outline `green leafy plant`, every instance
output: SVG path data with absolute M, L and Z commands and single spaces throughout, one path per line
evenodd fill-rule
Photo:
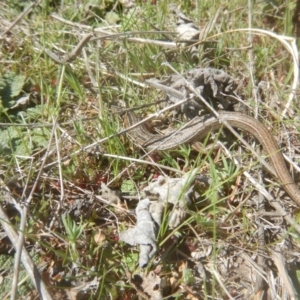
M 62 221 L 65 228 L 66 234 L 66 239 L 69 245 L 69 253 L 73 261 L 75 262 L 79 256 L 76 245 L 77 245 L 78 241 L 81 237 L 82 234 L 84 230 L 88 223 L 84 223 L 81 219 L 78 225 L 74 220 L 71 219 L 70 215 L 65 215 L 67 216 L 62 215 Z
M 22 75 L 18 75 L 12 72 L 8 72 L 3 75 L 0 79 L 0 102 L 1 104 L 0 109 L 0 113 L 2 110 L 6 110 L 12 107 L 16 104 L 16 97 L 20 95 L 25 84 L 26 77 Z

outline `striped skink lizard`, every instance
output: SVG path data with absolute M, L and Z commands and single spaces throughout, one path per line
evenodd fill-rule
M 240 129 L 250 133 L 259 141 L 271 162 L 280 183 L 291 198 L 300 206 L 300 191 L 289 172 L 287 168 L 282 154 L 276 141 L 263 124 L 251 117 L 237 112 L 220 112 L 219 115 L 220 119 L 211 114 L 201 117 L 197 117 L 192 120 L 181 129 L 180 130 L 176 130 L 166 135 L 150 133 L 143 124 L 140 125 L 132 129 L 128 134 L 140 145 L 149 149 L 165 150 L 174 148 L 185 143 L 191 143 L 197 140 L 203 139 L 209 132 L 219 129 L 224 125 L 220 121 L 220 120 L 224 121 L 234 128 Z M 125 127 L 130 127 L 139 122 L 139 119 L 135 113 L 131 111 L 125 111 L 124 118 Z

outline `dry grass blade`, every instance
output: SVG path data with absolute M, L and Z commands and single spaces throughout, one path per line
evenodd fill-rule
M 26 10 L 25 10 L 16 18 L 14 22 L 12 22 L 10 26 L 1 34 L 0 39 L 3 39 L 5 35 L 9 33 L 14 27 L 15 26 L 28 14 L 30 13 L 34 6 L 38 6 L 39 5 L 41 1 L 39 0 L 29 5 Z

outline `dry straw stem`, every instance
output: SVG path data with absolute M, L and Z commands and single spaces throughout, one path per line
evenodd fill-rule
M 22 246 L 21 257 L 22 262 L 26 271 L 30 278 L 32 282 L 35 286 L 42 300 L 51 300 L 52 298 L 49 293 L 45 284 L 41 278 L 39 273 L 30 256 L 24 246 Z M 8 217 L 4 211 L 1 205 L 0 206 L 0 216 L 1 224 L 6 233 L 14 246 L 16 251 L 19 238 L 18 234 L 16 233 L 14 229 L 13 229 Z
M 292 56 L 293 64 L 294 77 L 288 101 L 282 113 L 281 117 L 284 118 L 286 113 L 290 106 L 292 101 L 295 96 L 295 91 L 299 83 L 299 63 L 298 59 L 299 55 L 298 50 L 296 44 L 296 39 L 292 37 L 285 36 L 277 34 L 273 32 L 261 29 L 255 28 L 241 28 L 227 31 L 208 37 L 204 40 L 198 42 L 192 45 L 193 46 L 200 44 L 225 34 L 230 34 L 236 32 L 251 32 L 258 35 L 273 37 L 282 43 L 283 45 Z
M 290 224 L 300 235 L 300 225 L 298 225 L 295 219 L 291 217 L 291 215 L 285 211 L 285 209 L 280 205 L 278 201 L 276 201 L 272 195 L 266 190 L 264 186 L 257 181 L 249 172 L 245 171 L 243 173 L 244 175 L 253 185 L 268 201 L 271 206 L 276 210 L 278 214 L 284 218 L 288 224 Z M 222 147 L 224 150 L 227 156 L 231 158 L 236 166 L 240 166 L 238 160 L 232 157 L 231 153 L 226 147 L 222 145 Z
M 106 142 L 110 139 L 121 135 L 139 126 L 155 117 L 157 117 L 165 112 L 173 109 L 179 106 L 188 101 L 189 101 L 189 99 L 185 99 L 177 103 L 167 107 L 161 110 L 156 113 L 150 115 L 146 118 L 135 124 L 115 134 L 111 134 L 111 135 L 93 143 L 84 147 L 83 147 L 76 151 L 62 158 L 61 159 L 61 163 L 62 162 L 74 155 L 76 155 L 80 153 L 88 150 L 96 146 Z M 57 159 L 56 161 L 53 162 L 46 165 L 45 168 L 51 167 L 52 166 L 58 163 Z
M 14 26 L 15 26 L 28 14 L 29 14 L 33 7 L 40 4 L 40 0 L 36 2 L 34 2 L 28 6 L 28 8 L 23 11 L 15 20 L 16 21 L 12 22 L 10 26 L 1 34 L 0 39 L 3 39 L 4 36 L 12 30 Z
M 45 163 L 50 151 L 53 135 L 54 137 L 54 132 L 56 128 L 56 120 L 54 120 L 52 131 L 49 141 L 47 150 L 34 183 L 29 195 L 24 204 L 24 206 L 21 215 L 21 220 L 20 222 L 18 242 L 13 244 L 17 245 L 16 246 L 16 250 L 14 266 L 14 273 L 12 286 L 12 290 L 11 299 L 16 299 L 17 295 L 18 282 L 20 261 L 22 256 L 22 252 L 24 243 L 24 235 L 26 224 L 27 216 L 29 205 L 33 197 L 33 196 L 38 184 L 39 184 L 39 180 L 43 172 Z
M 104 157 L 109 157 L 117 159 L 127 160 L 132 162 L 146 164 L 163 169 L 179 174 L 183 175 L 186 173 L 184 172 L 179 170 L 171 167 L 166 166 L 156 163 L 150 161 L 146 161 L 141 159 L 137 159 L 129 157 L 116 155 L 104 153 L 105 154 L 100 154 Z
M 154 34 L 172 34 L 175 32 L 163 31 L 145 31 L 147 32 L 139 31 L 125 32 L 121 33 L 117 32 L 113 32 L 100 27 L 94 28 L 91 26 L 85 25 L 78 23 L 69 21 L 61 17 L 56 14 L 51 14 L 50 16 L 55 19 L 66 24 L 71 26 L 76 27 L 81 30 L 87 30 L 94 33 L 96 35 L 101 35 L 98 37 L 93 38 L 93 40 L 101 39 L 106 40 L 106 39 L 113 40 L 121 40 L 125 39 L 131 42 L 136 42 L 155 45 L 161 46 L 169 48 L 174 48 L 178 47 L 178 42 L 168 42 L 157 40 L 141 38 L 133 38 L 129 36 L 135 35 L 139 35 L 143 33 Z M 121 26 L 112 26 L 106 28 L 110 29 L 116 29 Z
M 283 109 L 281 117 L 284 118 L 295 96 L 295 91 L 298 85 L 299 80 L 298 57 L 299 56 L 295 38 L 277 34 L 273 32 L 261 29 L 255 28 L 241 28 L 227 31 L 207 37 L 192 45 L 186 46 L 189 48 L 200 44 L 220 36 L 237 32 L 250 32 L 257 35 L 268 36 L 276 39 L 283 44 L 283 45 L 292 56 L 293 64 L 293 70 L 294 76 L 290 94 L 288 100 L 284 109 Z M 140 34 L 144 32 L 135 32 L 115 33 L 105 30 L 101 28 L 94 28 L 94 29 L 90 26 L 80 24 L 68 21 L 55 14 L 50 15 L 55 19 L 56 19 L 68 25 L 80 28 L 80 29 L 91 30 L 96 34 L 102 34 L 101 39 L 125 39 L 131 42 L 136 42 L 150 44 L 162 46 L 169 48 L 178 48 L 178 42 L 166 42 L 157 40 L 140 38 L 130 38 L 129 35 Z M 155 33 L 159 34 L 161 32 L 147 32 L 150 33 Z
M 230 292 L 227 290 L 219 273 L 213 266 L 212 269 L 210 271 L 214 276 L 217 281 L 222 289 L 225 293 L 227 295 L 228 299 L 234 300 L 233 296 L 232 298 Z
M 293 61 L 293 65 L 294 77 L 290 95 L 287 103 L 285 108 L 282 113 L 282 118 L 284 118 L 289 107 L 295 95 L 295 90 L 298 85 L 299 71 L 298 67 L 299 63 L 298 60 L 298 56 L 299 56 L 295 38 L 282 35 L 269 31 L 263 29 L 255 28 L 240 28 L 219 33 L 206 38 L 199 41 L 192 45 L 186 46 L 189 48 L 219 37 L 223 35 L 238 32 L 250 32 L 254 34 L 271 37 L 276 39 L 282 43 L 287 50 L 291 54 Z M 96 34 L 102 34 L 101 39 L 125 39 L 132 42 L 137 42 L 150 44 L 164 46 L 170 48 L 178 48 L 178 42 L 167 42 L 156 40 L 151 39 L 133 38 L 129 38 L 130 35 L 139 34 L 144 33 L 142 32 L 136 32 L 114 33 L 110 31 L 106 30 L 102 28 L 92 28 L 91 26 L 83 25 L 82 24 L 69 21 L 55 14 L 51 14 L 51 17 L 64 23 L 71 26 L 76 27 L 82 30 L 88 30 L 92 31 Z M 167 32 L 144 32 L 153 34 L 165 33 Z M 113 28 L 117 28 L 115 25 Z M 171 31 L 166 33 L 172 33 Z
M 71 52 L 67 53 L 63 56 L 62 57 L 57 55 L 48 49 L 47 49 L 42 46 L 36 41 L 34 41 L 35 46 L 39 49 L 43 51 L 52 59 L 56 62 L 60 64 L 66 64 L 74 60 L 81 52 L 84 47 L 89 41 L 92 38 L 93 34 L 91 33 L 87 33 L 89 34 L 84 35 L 80 41 L 76 46 Z
M 290 278 L 287 270 L 285 264 L 286 266 L 286 259 L 283 257 L 282 252 L 279 245 L 277 245 L 276 249 L 272 251 L 272 258 L 275 264 L 286 289 L 289 295 L 290 299 L 296 299 L 297 295 L 292 282 Z M 273 290 L 276 291 L 276 287 L 273 287 Z M 267 282 L 270 283 L 270 281 Z
M 288 101 L 282 113 L 281 117 L 284 118 L 295 96 L 295 91 L 298 85 L 299 78 L 298 59 L 298 52 L 295 38 L 276 34 L 276 33 L 269 31 L 261 29 L 255 28 L 241 28 L 227 31 L 207 37 L 192 45 L 186 46 L 189 48 L 205 42 L 209 40 L 214 39 L 221 36 L 225 34 L 229 34 L 237 32 L 250 32 L 254 34 L 272 37 L 280 41 L 291 55 L 293 60 L 293 69 L 294 77 L 293 82 L 291 88 L 291 92 L 289 96 Z M 134 32 L 114 33 L 110 31 L 106 30 L 102 28 L 92 28 L 91 26 L 83 25 L 79 23 L 75 23 L 67 20 L 55 14 L 50 15 L 55 19 L 56 19 L 68 25 L 82 29 L 88 30 L 92 30 L 95 34 L 99 34 L 103 35 L 98 39 L 125 39 L 131 42 L 136 42 L 163 46 L 169 48 L 178 48 L 178 42 L 166 42 L 157 40 L 140 38 L 130 38 L 131 35 L 140 34 L 144 32 Z M 144 33 L 158 34 L 167 32 L 161 32 L 146 32 Z M 171 31 L 166 33 L 172 33 Z M 117 28 L 116 26 L 113 28 Z

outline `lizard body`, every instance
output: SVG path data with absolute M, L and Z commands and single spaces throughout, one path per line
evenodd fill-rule
M 269 158 L 275 171 L 274 172 L 284 189 L 295 202 L 300 206 L 300 191 L 289 172 L 287 168 L 282 154 L 276 141 L 267 129 L 262 123 L 251 117 L 237 112 L 219 112 L 219 118 L 211 114 L 200 117 L 196 117 L 193 119 L 180 130 L 176 130 L 166 135 L 160 134 L 151 134 L 142 124 L 132 129 L 129 133 L 138 144 L 149 149 L 161 150 L 165 150 L 174 148 L 185 143 L 191 143 L 197 140 L 203 139 L 209 132 L 219 129 L 224 125 L 221 121 L 228 124 L 232 127 L 248 132 L 254 136 L 260 143 L 263 147 Z M 131 111 L 127 111 L 125 114 L 125 126 L 128 127 L 133 125 L 139 122 L 137 115 Z

